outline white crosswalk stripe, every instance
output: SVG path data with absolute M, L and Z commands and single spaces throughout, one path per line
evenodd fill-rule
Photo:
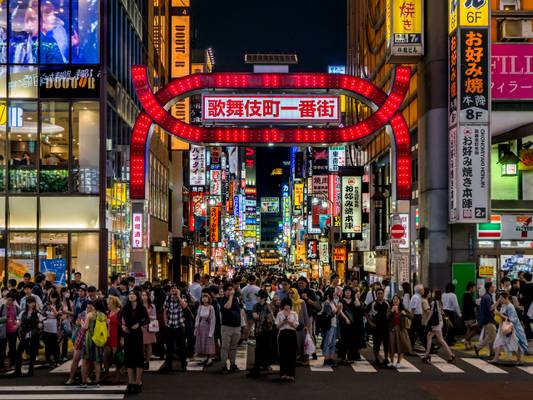
M 333 372 L 333 368 L 332 367 L 328 365 L 324 365 L 324 358 L 322 354 L 321 348 L 317 348 L 316 355 L 317 353 L 317 360 L 310 360 L 309 363 L 311 371 L 316 372 Z
M 530 375 L 533 375 L 533 366 L 518 366 L 517 368 L 525 372 Z
M 92 400 L 120 400 L 124 399 L 126 389 L 126 385 L 119 385 L 83 388 L 75 386 L 58 386 L 50 385 L 48 386 L 37 385 L 33 386 L 0 386 L 0 400 Z
M 242 371 L 245 371 L 247 368 L 247 359 L 248 347 L 246 346 L 240 346 L 237 351 L 236 360 L 236 364 L 238 368 Z
M 355 361 L 351 366 L 354 372 L 359 373 L 377 373 L 377 370 L 363 357 L 362 356 L 360 361 Z
M 404 358 L 401 362 L 400 364 L 400 368 L 397 368 L 397 371 L 401 373 L 418 373 L 422 372 L 411 363 Z
M 432 354 L 431 359 L 431 365 L 435 367 L 441 371 L 441 372 L 448 373 L 464 373 L 464 371 L 455 365 L 448 362 L 438 356 Z
M 462 360 L 486 373 L 495 374 L 507 374 L 507 371 L 506 371 L 491 364 L 484 360 L 477 358 L 462 358 Z

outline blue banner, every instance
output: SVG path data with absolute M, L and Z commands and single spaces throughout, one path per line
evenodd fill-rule
M 66 286 L 66 260 L 62 258 L 58 258 L 54 259 L 42 259 L 40 263 L 40 272 L 44 274 L 48 272 L 55 274 L 55 284 L 61 286 Z

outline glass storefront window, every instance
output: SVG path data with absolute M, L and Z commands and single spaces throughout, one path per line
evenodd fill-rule
M 6 63 L 7 61 L 7 4 L 7 0 L 0 0 L 0 63 Z
M 38 64 L 38 58 L 39 27 L 37 2 L 33 0 L 10 0 L 10 15 L 11 21 L 10 25 L 9 56 L 9 62 L 16 64 Z
M 41 3 L 41 15 L 40 22 L 41 32 L 40 59 L 42 64 L 65 64 L 69 62 L 69 43 L 70 39 L 69 14 L 69 0 L 43 0 Z
M 9 235 L 8 256 L 8 278 L 20 281 L 22 280 L 24 274 L 27 272 L 34 276 L 35 270 L 36 244 L 36 234 L 34 233 L 11 232 Z
M 39 271 L 48 276 L 50 281 L 55 283 L 56 285 L 65 286 L 67 281 L 67 267 L 68 245 L 68 233 L 40 233 L 39 260 Z
M 79 193 L 98 193 L 99 177 L 100 137 L 99 121 L 100 123 L 99 107 L 99 103 L 95 102 L 78 102 L 73 105 L 73 112 L 72 121 L 73 125 L 72 138 L 72 160 L 73 190 Z
M 12 98 L 38 98 L 38 68 L 33 66 L 10 66 L 9 72 L 8 95 Z
M 0 98 L 5 98 L 7 95 L 7 67 L 5 66 L 0 66 Z M 0 39 L 0 47 L 1 45 L 1 37 Z M 1 27 L 0 29 L 0 36 L 1 34 Z M 0 56 L 1 58 L 1 53 Z
M 99 0 L 72 0 L 72 33 L 71 37 L 72 47 L 72 64 L 99 64 Z
M 6 142 L 7 134 L 6 130 L 7 126 L 7 121 L 8 109 L 6 101 L 0 101 L 0 192 L 3 192 L 5 189 L 6 175 L 6 166 L 7 162 L 6 151 Z
M 89 285 L 98 286 L 98 280 L 99 276 L 98 272 L 99 258 L 99 233 L 73 233 L 71 236 L 71 275 L 75 272 L 80 272 L 82 275 L 82 281 Z
M 8 228 L 13 229 L 37 229 L 37 197 L 12 197 L 8 197 L 9 201 L 9 209 Z
M 54 230 L 86 230 L 99 228 L 99 197 L 95 196 L 85 196 L 81 197 L 67 196 L 60 197 L 40 197 L 40 228 Z
M 15 192 L 35 192 L 37 176 L 36 168 L 37 154 L 37 127 L 38 123 L 37 102 L 28 102 L 14 101 L 9 103 L 8 123 L 9 131 L 9 190 Z
M 69 104 L 62 102 L 43 102 L 41 107 L 40 164 L 40 181 L 39 183 L 41 192 L 68 192 L 69 128 Z

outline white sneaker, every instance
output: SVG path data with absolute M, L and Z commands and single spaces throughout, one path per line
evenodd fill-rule
M 395 368 L 397 369 L 401 369 L 402 367 L 403 366 L 399 363 L 396 363 Z

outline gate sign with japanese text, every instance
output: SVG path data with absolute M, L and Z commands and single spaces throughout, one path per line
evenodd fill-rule
M 449 112 L 448 119 L 449 131 L 449 214 L 451 223 L 477 223 L 487 221 L 490 213 L 489 183 L 490 179 L 490 87 L 491 83 L 490 56 L 489 5 L 487 0 L 449 0 L 449 21 L 450 32 L 449 43 Z
M 282 122 L 287 123 L 338 123 L 340 119 L 340 105 L 338 96 L 323 96 L 319 95 L 307 96 L 277 95 L 215 95 L 207 94 L 202 96 L 202 120 L 207 123 L 241 122 L 268 123 Z
M 341 195 L 342 199 L 341 222 L 341 233 L 362 233 L 362 177 L 358 176 L 342 176 Z

